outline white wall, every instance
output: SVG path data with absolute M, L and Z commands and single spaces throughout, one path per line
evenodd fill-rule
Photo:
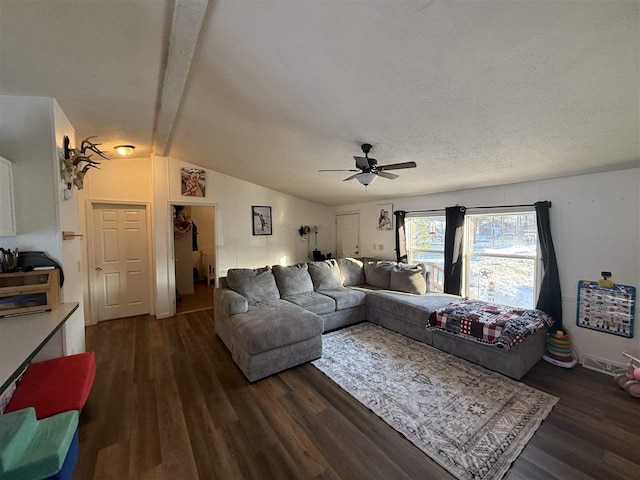
M 42 97 L 0 96 L 0 154 L 14 163 L 14 188 L 18 237 L 0 237 L 0 244 L 5 247 L 19 248 L 25 251 L 43 251 L 56 258 L 58 254 L 57 211 L 57 194 L 53 178 L 54 172 L 54 165 L 52 160 L 53 126 L 51 115 L 51 99 Z
M 89 201 L 148 202 L 152 213 L 153 248 L 156 281 L 155 292 L 155 311 L 159 317 L 170 315 L 172 294 L 169 284 L 174 285 L 173 254 L 170 250 L 169 204 L 215 204 L 217 256 L 219 275 L 225 275 L 228 268 L 262 266 L 281 262 L 292 263 L 307 260 L 307 244 L 301 241 L 297 231 L 300 225 L 316 225 L 320 226 L 319 247 L 324 251 L 331 251 L 335 238 L 334 218 L 330 208 L 293 197 L 208 170 L 207 175 L 206 198 L 182 197 L 180 190 L 180 167 L 197 167 L 191 164 L 166 157 L 117 159 L 101 163 L 101 170 L 92 171 L 86 177 L 84 189 L 81 193 L 81 208 L 83 233 L 87 234 L 85 222 L 86 209 L 91 207 Z M 266 237 L 253 237 L 251 233 L 251 205 L 272 205 L 274 217 L 274 235 Z M 206 233 L 200 228 L 199 247 L 209 246 Z M 85 288 L 85 305 L 88 312 L 91 305 L 87 288 Z M 90 272 L 86 272 L 84 282 L 88 286 Z M 88 252 L 84 251 L 85 263 Z
M 62 300 L 66 302 L 81 301 L 83 290 L 80 258 L 81 244 L 79 239 L 62 242 L 61 230 L 79 231 L 78 198 L 63 202 L 61 197 L 62 183 L 59 177 L 58 147 L 62 146 L 62 135 L 68 135 L 73 143 L 75 132 L 54 99 L 45 97 L 0 96 L 0 155 L 14 162 L 14 187 L 16 198 L 16 215 L 18 236 L 0 238 L 0 245 L 27 251 L 43 251 L 60 262 L 65 274 L 65 285 L 62 291 Z M 49 349 L 50 352 L 72 354 L 84 351 L 84 313 L 82 304 L 64 325 L 62 331 L 63 345 L 58 349 Z
M 281 263 L 290 264 L 307 260 L 307 243 L 301 241 L 296 229 L 303 225 L 317 225 L 320 229 L 319 236 L 319 248 L 323 251 L 331 251 L 335 242 L 335 224 L 331 208 L 287 195 L 212 171 L 207 169 L 206 198 L 182 197 L 180 189 L 180 167 L 197 167 L 192 164 L 166 157 L 154 157 L 153 162 L 155 221 L 155 244 L 157 284 L 157 316 L 170 315 L 172 294 L 169 285 L 173 285 L 172 261 L 170 252 L 169 203 L 184 204 L 216 204 L 216 239 L 218 275 L 224 276 L 229 268 L 244 267 L 257 267 Z M 252 236 L 251 205 L 271 205 L 273 217 L 273 236 Z
M 68 136 L 72 147 L 76 146 L 75 130 L 55 100 L 52 101 L 55 138 L 51 153 L 54 159 L 54 182 L 56 186 L 57 202 L 59 223 L 58 227 L 57 240 L 65 276 L 65 282 L 62 291 L 62 301 L 67 302 L 79 302 L 79 308 L 67 321 L 64 330 L 66 351 L 68 355 L 84 351 L 85 337 L 84 325 L 85 321 L 85 315 L 83 301 L 83 280 L 86 270 L 86 264 L 82 262 L 82 251 L 86 242 L 86 237 L 79 237 L 63 241 L 61 237 L 61 231 L 71 231 L 77 233 L 81 233 L 79 210 L 79 196 L 77 190 L 74 186 L 72 198 L 66 201 L 62 200 L 62 192 L 65 187 L 60 177 L 59 149 L 63 148 L 63 136 Z
M 111 161 L 101 161 L 100 170 L 92 170 L 86 177 L 84 190 L 87 194 L 87 199 L 101 200 L 150 202 L 152 198 L 153 186 L 151 163 L 151 157 L 133 158 L 119 158 L 116 152 L 106 152 Z
M 153 184 L 151 158 L 119 158 L 115 152 L 106 152 L 107 156 L 112 159 L 108 161 L 101 160 L 100 170 L 93 169 L 85 176 L 84 189 L 79 193 L 80 229 L 86 240 L 90 234 L 90 227 L 87 223 L 88 211 L 91 207 L 91 201 L 147 203 L 152 212 Z M 89 280 L 93 273 L 87 269 L 83 270 L 83 303 L 86 314 L 86 324 L 95 323 L 95 315 L 92 316 Z M 89 265 L 88 241 L 84 241 L 82 245 L 82 261 L 83 265 Z M 153 221 L 147 228 L 150 233 L 153 228 Z M 152 293 L 152 313 L 154 312 L 153 291 Z M 152 213 L 149 218 L 153 218 Z
M 381 204 L 392 203 L 394 210 L 408 210 L 437 209 L 458 204 L 466 207 L 517 204 L 527 204 L 542 200 L 552 200 L 551 224 L 561 280 L 564 328 L 570 332 L 579 353 L 594 355 L 615 363 L 625 363 L 621 351 L 640 355 L 640 319 L 636 319 L 635 338 L 629 339 L 576 327 L 577 281 L 583 279 L 597 280 L 603 270 L 612 271 L 614 282 L 640 287 L 640 212 L 639 201 L 640 169 L 626 170 L 522 183 L 496 187 L 466 190 L 336 207 L 335 212 L 360 212 L 360 252 L 364 256 L 395 259 L 395 239 L 393 231 L 377 231 L 375 227 Z M 383 243 L 385 249 L 373 248 Z

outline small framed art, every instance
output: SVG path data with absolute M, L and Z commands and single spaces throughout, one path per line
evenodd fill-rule
M 252 215 L 253 231 L 253 235 L 272 235 L 272 212 L 270 206 L 252 206 Z
M 205 170 L 194 168 L 181 168 L 181 192 L 182 196 L 205 197 L 205 186 L 206 174 Z
M 377 230 L 381 231 L 384 230 L 393 230 L 393 204 L 385 204 L 383 205 L 379 205 L 380 209 L 377 224 Z

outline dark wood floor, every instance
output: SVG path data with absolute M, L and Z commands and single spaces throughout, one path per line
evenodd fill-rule
M 213 308 L 213 303 L 214 287 L 205 282 L 194 282 L 194 293 L 190 295 L 181 295 L 178 302 L 176 304 L 176 313 L 184 313 Z
M 87 329 L 87 348 L 96 352 L 98 370 L 94 386 L 80 421 L 81 452 L 74 479 L 246 479 L 436 479 L 453 477 L 309 364 L 249 385 L 232 361 L 228 352 L 214 332 L 211 309 L 161 320 L 146 316 L 101 323 Z M 612 378 L 580 368 L 568 371 L 541 362 L 524 378 L 527 384 L 562 398 L 510 469 L 508 479 L 640 479 L 640 403 L 612 385 Z

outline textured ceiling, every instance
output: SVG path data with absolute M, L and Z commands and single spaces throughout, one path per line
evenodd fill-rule
M 209 6 L 170 144 L 170 155 L 226 174 L 321 203 L 338 204 L 544 178 L 637 165 L 640 158 L 639 2 L 375 2 L 245 1 L 219 0 Z M 66 2 L 0 2 L 0 93 L 55 96 L 80 135 L 96 133 L 108 142 L 131 141 L 148 153 L 168 41 L 169 2 Z M 373 156 L 381 163 L 416 161 L 417 169 L 400 171 L 398 180 L 378 179 L 367 191 L 357 181 L 341 182 L 349 174 L 316 172 L 320 168 L 351 168 L 361 142 L 374 144 Z M 64 28 L 71 18 L 73 29 Z
M 150 155 L 156 107 L 166 54 L 166 39 L 170 26 L 172 2 L 168 0 L 140 1 L 96 0 L 0 0 L 0 94 L 44 96 L 55 97 L 76 130 L 79 139 L 97 134 L 110 156 L 117 156 L 112 147 L 118 144 L 133 144 L 137 146 L 136 156 Z

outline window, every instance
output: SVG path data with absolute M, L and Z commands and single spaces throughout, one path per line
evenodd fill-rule
M 468 213 L 465 217 L 465 227 L 463 295 L 471 298 L 518 307 L 534 308 L 536 297 L 539 259 L 538 255 L 536 215 L 534 211 L 473 214 Z M 444 285 L 444 243 L 446 224 L 444 215 L 421 217 L 407 217 L 405 221 L 407 240 L 408 263 L 423 262 L 429 266 L 431 291 L 442 292 Z
M 440 216 L 420 217 L 410 217 L 406 218 L 405 223 L 407 238 L 408 263 L 415 263 L 421 262 L 429 265 L 430 277 L 430 291 L 442 292 L 443 288 L 444 278 L 443 274 L 444 268 L 444 254 L 445 216 L 441 215 Z
M 532 212 L 517 212 L 494 214 L 467 214 L 465 218 L 465 278 L 464 287 L 465 295 L 471 298 L 524 308 L 533 308 L 535 303 L 538 259 L 536 213 Z

